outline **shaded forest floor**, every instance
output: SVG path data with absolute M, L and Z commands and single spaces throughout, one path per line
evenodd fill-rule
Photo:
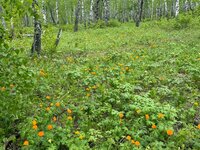
M 17 129 L 20 134 L 18 145 L 22 145 L 26 138 L 29 142 L 29 148 L 36 149 L 39 147 L 57 149 L 61 146 L 77 149 L 86 149 L 90 148 L 99 149 L 131 149 L 138 146 L 141 149 L 147 148 L 156 149 L 176 149 L 179 147 L 187 149 L 189 148 L 196 149 L 200 149 L 200 137 L 198 124 L 200 123 L 200 75 L 200 29 L 195 22 L 188 28 L 176 30 L 172 26 L 172 22 L 158 22 L 144 23 L 141 28 L 135 28 L 134 24 L 128 23 L 115 28 L 93 29 L 82 30 L 76 33 L 64 31 L 59 46 L 55 51 L 52 47 L 58 28 L 51 27 L 44 29 L 43 40 L 43 53 L 40 58 L 34 57 L 27 60 L 22 73 L 25 77 L 21 77 L 22 82 L 17 80 L 13 83 L 16 87 L 16 94 L 21 93 L 20 99 L 22 106 L 13 109 L 18 116 L 12 116 L 13 119 L 20 118 Z M 29 54 L 32 38 L 21 38 L 10 43 L 17 48 L 24 48 L 20 54 L 23 61 Z M 31 128 L 33 119 L 37 121 L 38 127 L 37 131 Z M 43 138 L 38 137 L 38 131 L 44 131 L 45 134 Z M 128 136 L 141 144 L 130 143 Z M 49 124 L 53 125 L 53 130 L 49 130 L 45 127 Z M 173 131 L 173 135 L 168 134 L 168 130 Z M 12 124 L 9 130 L 4 132 L 12 131 Z M 152 127 L 156 124 L 156 128 Z M 20 87 L 27 86 L 27 88 Z

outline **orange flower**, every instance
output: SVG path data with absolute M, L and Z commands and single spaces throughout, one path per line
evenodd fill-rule
M 58 102 L 54 105 L 56 105 L 56 107 L 60 107 L 60 102 Z
M 89 93 L 88 92 L 86 96 L 89 97 L 92 95 Z
M 49 100 L 52 98 L 50 96 L 46 96 L 46 99 Z
M 33 125 L 32 129 L 33 128 L 35 130 L 37 130 L 38 126 L 37 125 Z
M 28 146 L 29 145 L 29 141 L 27 140 L 25 140 L 23 144 L 24 146 Z
M 92 75 L 96 75 L 96 72 L 91 72 Z
M 130 143 L 135 144 L 135 141 L 133 140 L 130 141 L 132 142 Z
M 5 91 L 7 89 L 5 87 L 1 87 L 1 91 Z
M 37 121 L 35 120 L 33 120 L 32 123 L 33 126 L 37 124 Z
M 164 114 L 160 113 L 158 115 L 159 120 L 160 119 L 164 118 Z
M 169 130 L 171 129 L 167 130 L 167 135 L 172 136 L 173 134 L 173 130 Z
M 41 137 L 45 136 L 44 135 L 44 133 L 45 132 L 42 131 L 38 132 L 38 136 Z
M 121 119 L 125 116 L 124 115 L 123 113 L 119 113 L 120 120 Z
M 50 107 L 48 107 L 47 106 L 46 111 L 50 111 Z
M 72 120 L 72 117 L 70 116 L 67 117 L 68 120 Z
M 153 129 L 156 129 L 157 127 L 154 123 L 152 126 Z
M 140 142 L 138 141 L 136 141 L 135 144 L 136 146 L 140 146 Z
M 197 128 L 200 129 L 200 124 L 198 124 Z
M 67 113 L 72 114 L 72 110 L 71 109 L 67 109 Z
M 148 114 L 145 115 L 146 120 L 148 120 L 150 118 Z
M 53 128 L 53 126 L 51 125 L 49 125 L 47 126 L 48 130 L 52 130 Z
M 54 115 L 53 120 L 55 123 L 57 120 L 57 119 Z
M 128 135 L 126 138 L 129 142 L 131 140 L 131 136 Z
M 125 70 L 128 71 L 129 71 L 129 67 L 125 67 Z
M 39 75 L 43 77 L 47 75 L 46 74 L 42 68 L 39 73 Z

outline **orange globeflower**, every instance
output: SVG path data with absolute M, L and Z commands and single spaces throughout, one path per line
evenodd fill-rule
M 67 113 L 71 114 L 72 112 L 72 110 L 71 109 L 67 109 Z
M 33 128 L 35 130 L 37 130 L 38 126 L 37 125 L 33 125 L 32 129 Z
M 128 135 L 126 138 L 129 142 L 131 140 L 131 136 Z
M 160 119 L 164 118 L 164 114 L 160 113 L 158 115 L 159 120 Z
M 38 132 L 38 136 L 41 137 L 45 136 L 44 135 L 44 133 L 45 132 L 42 131 Z
M 51 125 L 49 125 L 47 126 L 48 130 L 52 130 L 53 128 L 53 126 Z
M 48 107 L 47 106 L 46 111 L 50 111 L 50 107 Z
M 72 120 L 72 117 L 70 116 L 67 117 L 68 120 Z
M 121 119 L 125 116 L 124 115 L 123 113 L 119 113 L 120 120 Z
M 60 102 L 58 102 L 54 105 L 56 105 L 56 107 L 60 107 Z
M 33 120 L 32 123 L 33 126 L 37 124 L 37 121 L 35 120 Z
M 197 128 L 200 129 L 200 124 L 198 124 Z
M 146 120 L 148 120 L 150 118 L 148 114 L 145 115 Z
M 136 141 L 135 144 L 136 146 L 140 146 L 140 142 L 138 141 Z
M 46 99 L 49 100 L 52 98 L 50 96 L 46 96 Z
M 167 134 L 170 136 L 173 135 L 173 130 L 169 130 L 171 129 L 167 130 Z
M 96 72 L 91 72 L 92 75 L 96 75 Z
M 154 123 L 152 126 L 153 129 L 156 129 L 157 127 Z
M 10 84 L 10 88 L 14 88 L 14 84 Z
M 130 141 L 132 142 L 130 143 L 135 144 L 135 141 L 133 140 Z
M 7 89 L 5 87 L 1 87 L 1 91 L 5 91 Z
M 28 146 L 29 145 L 29 141 L 27 140 L 25 140 L 23 144 L 24 146 Z
M 57 120 L 57 119 L 54 115 L 53 120 L 55 123 Z

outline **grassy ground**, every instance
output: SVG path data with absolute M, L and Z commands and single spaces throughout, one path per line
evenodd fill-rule
M 76 149 L 88 149 L 89 147 L 95 149 L 133 149 L 137 147 L 141 149 L 179 149 L 200 149 L 200 139 L 199 135 L 200 111 L 199 104 L 200 94 L 200 31 L 197 25 L 194 24 L 189 28 L 178 30 L 173 29 L 170 22 L 152 22 L 150 23 L 144 23 L 141 28 L 135 28 L 133 23 L 125 24 L 115 28 L 95 29 L 82 30 L 76 33 L 64 31 L 59 45 L 56 50 L 51 48 L 55 38 L 57 30 L 56 28 L 44 29 L 46 30 L 43 36 L 43 55 L 39 58 L 33 58 L 27 61 L 25 66 L 30 73 L 31 80 L 27 79 L 28 93 L 23 88 L 22 102 L 28 101 L 27 109 L 31 107 L 31 111 L 27 110 L 23 114 L 21 123 L 18 128 L 21 134 L 20 141 L 22 146 L 24 140 L 29 140 L 29 148 L 35 149 L 39 147 L 56 149 L 60 146 L 65 146 Z M 25 48 L 22 54 L 28 55 L 32 39 L 22 38 L 14 41 L 10 44 L 18 48 Z M 38 129 L 32 129 L 32 120 L 36 120 Z M 40 130 L 45 132 L 43 139 L 37 135 Z M 49 124 L 53 126 L 53 130 L 49 130 L 45 127 Z M 19 81 L 13 83 L 20 89 Z M 17 109 L 16 112 L 21 114 L 21 110 Z M 51 121 L 54 116 L 57 120 Z M 134 140 L 129 142 L 130 137 Z

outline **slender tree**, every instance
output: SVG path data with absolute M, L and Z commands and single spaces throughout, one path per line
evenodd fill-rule
M 141 20 L 142 18 L 142 14 L 143 8 L 144 0 L 138 0 L 138 12 L 136 20 L 136 27 L 139 27 L 140 25 Z

